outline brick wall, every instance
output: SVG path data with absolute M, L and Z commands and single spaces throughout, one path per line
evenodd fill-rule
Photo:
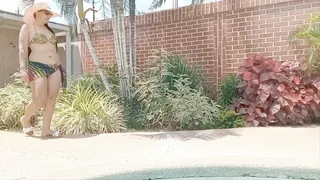
M 287 41 L 290 31 L 301 24 L 306 23 L 311 14 L 320 12 L 320 0 L 224 0 L 219 2 L 198 5 L 194 14 L 190 14 L 190 9 L 186 7 L 158 12 L 137 16 L 137 64 L 140 68 L 144 68 L 145 63 L 152 49 L 163 48 L 176 53 L 183 55 L 188 63 L 194 64 L 202 67 L 204 73 L 211 84 L 216 87 L 224 74 L 235 72 L 246 56 L 252 53 L 262 53 L 270 57 L 281 60 L 290 59 L 296 59 L 297 55 L 294 50 L 289 48 Z M 95 26 L 96 30 L 92 35 L 92 40 L 97 52 L 99 58 L 106 65 L 115 63 L 115 57 L 113 40 L 112 26 L 110 21 L 99 21 Z M 82 44 L 83 60 L 83 69 L 87 72 L 95 72 L 95 67 L 84 43 Z

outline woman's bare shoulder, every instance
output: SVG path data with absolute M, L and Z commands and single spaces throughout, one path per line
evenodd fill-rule
M 28 30 L 28 25 L 27 24 L 23 24 L 21 27 L 21 30 Z
M 24 24 L 21 26 L 20 33 L 24 34 L 28 32 L 29 30 L 29 29 L 28 25 Z
M 29 35 L 29 36 L 32 35 L 34 33 L 33 29 L 28 25 L 27 24 L 23 24 L 21 27 L 20 31 L 20 35 L 24 35 L 22 36 Z
M 20 31 L 30 31 L 31 33 L 32 29 L 30 26 L 31 25 L 23 24 L 21 27 Z

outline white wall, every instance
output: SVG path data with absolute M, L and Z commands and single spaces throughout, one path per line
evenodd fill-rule
M 4 87 L 4 85 L 8 83 L 13 81 L 13 79 L 9 77 L 11 76 L 16 72 L 18 72 L 19 65 L 18 52 L 18 41 L 19 31 L 10 29 L 0 28 L 0 87 Z
M 71 45 L 71 60 L 70 58 L 71 64 L 71 76 L 77 77 L 77 76 L 81 75 L 81 42 L 72 42 Z M 66 46 L 66 43 L 59 43 L 58 45 L 60 54 L 60 58 L 61 58 L 65 60 L 66 58 L 66 54 L 65 50 Z M 67 65 L 66 61 L 62 62 L 64 63 L 63 65 L 67 70 Z

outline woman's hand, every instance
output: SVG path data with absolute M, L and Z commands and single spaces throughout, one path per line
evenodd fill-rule
M 20 74 L 21 79 L 25 82 L 29 82 L 29 76 L 27 72 L 25 71 L 21 71 Z

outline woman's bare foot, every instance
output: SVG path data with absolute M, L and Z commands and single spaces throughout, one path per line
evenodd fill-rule
M 53 136 L 53 137 L 60 136 L 60 132 L 56 131 L 49 130 L 49 132 L 47 129 L 46 131 L 42 131 L 41 135 L 42 137 Z
M 21 125 L 22 123 L 23 128 L 27 128 L 32 126 L 31 125 L 30 121 L 29 121 L 24 117 L 26 116 L 22 116 L 20 119 Z
M 23 127 L 23 132 L 28 135 L 31 136 L 33 135 L 33 127 L 31 125 L 30 121 L 29 121 L 24 117 L 26 116 L 22 116 L 20 119 L 20 121 Z

